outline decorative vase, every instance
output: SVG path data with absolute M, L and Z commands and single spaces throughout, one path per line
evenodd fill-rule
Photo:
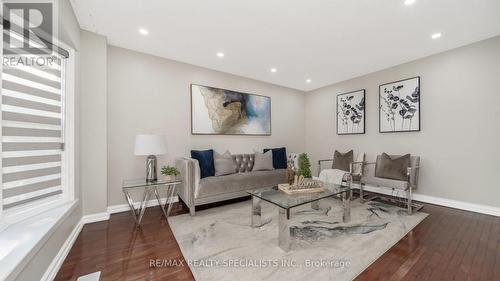
M 296 174 L 293 163 L 292 161 L 288 161 L 287 169 L 286 174 L 288 184 L 292 185 L 294 181 L 294 177 Z
M 287 177 L 287 181 L 289 185 L 293 184 L 295 173 L 293 170 L 289 169 L 287 169 L 286 173 Z
M 176 177 L 175 175 L 165 175 L 165 181 L 173 181 L 177 178 Z

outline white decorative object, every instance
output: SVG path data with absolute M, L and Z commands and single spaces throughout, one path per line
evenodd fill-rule
M 278 185 L 278 189 L 288 194 L 292 194 L 311 193 L 322 192 L 326 190 L 323 186 L 322 182 L 317 180 L 304 178 L 303 176 L 297 176 L 297 174 L 294 178 L 294 181 L 292 185 L 288 184 L 280 184 Z

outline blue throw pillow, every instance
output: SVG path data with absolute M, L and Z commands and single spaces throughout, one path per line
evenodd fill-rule
M 201 151 L 195 150 L 191 150 L 191 158 L 196 159 L 198 160 L 200 168 L 200 172 L 201 178 L 209 177 L 215 175 L 214 158 L 214 151 L 212 149 L 208 150 Z
M 270 150 L 272 150 L 273 158 L 273 168 L 278 169 L 286 169 L 287 167 L 287 157 L 286 148 L 284 147 L 281 148 L 265 149 L 264 148 L 264 153 Z

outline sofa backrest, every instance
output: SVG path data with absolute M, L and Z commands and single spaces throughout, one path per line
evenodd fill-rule
M 235 173 L 242 173 L 251 172 L 253 168 L 254 164 L 255 155 L 253 154 L 233 154 L 232 157 L 236 165 Z

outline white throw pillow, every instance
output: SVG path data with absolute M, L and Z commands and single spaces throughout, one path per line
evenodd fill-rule
M 254 165 L 252 171 L 270 170 L 274 170 L 273 165 L 273 159 L 272 150 L 270 150 L 265 153 L 261 153 L 256 151 L 254 152 L 255 154 Z
M 232 174 L 235 173 L 236 169 L 236 165 L 234 162 L 230 152 L 226 151 L 224 154 L 220 154 L 216 152 L 214 154 L 214 158 L 215 176 L 219 176 Z

